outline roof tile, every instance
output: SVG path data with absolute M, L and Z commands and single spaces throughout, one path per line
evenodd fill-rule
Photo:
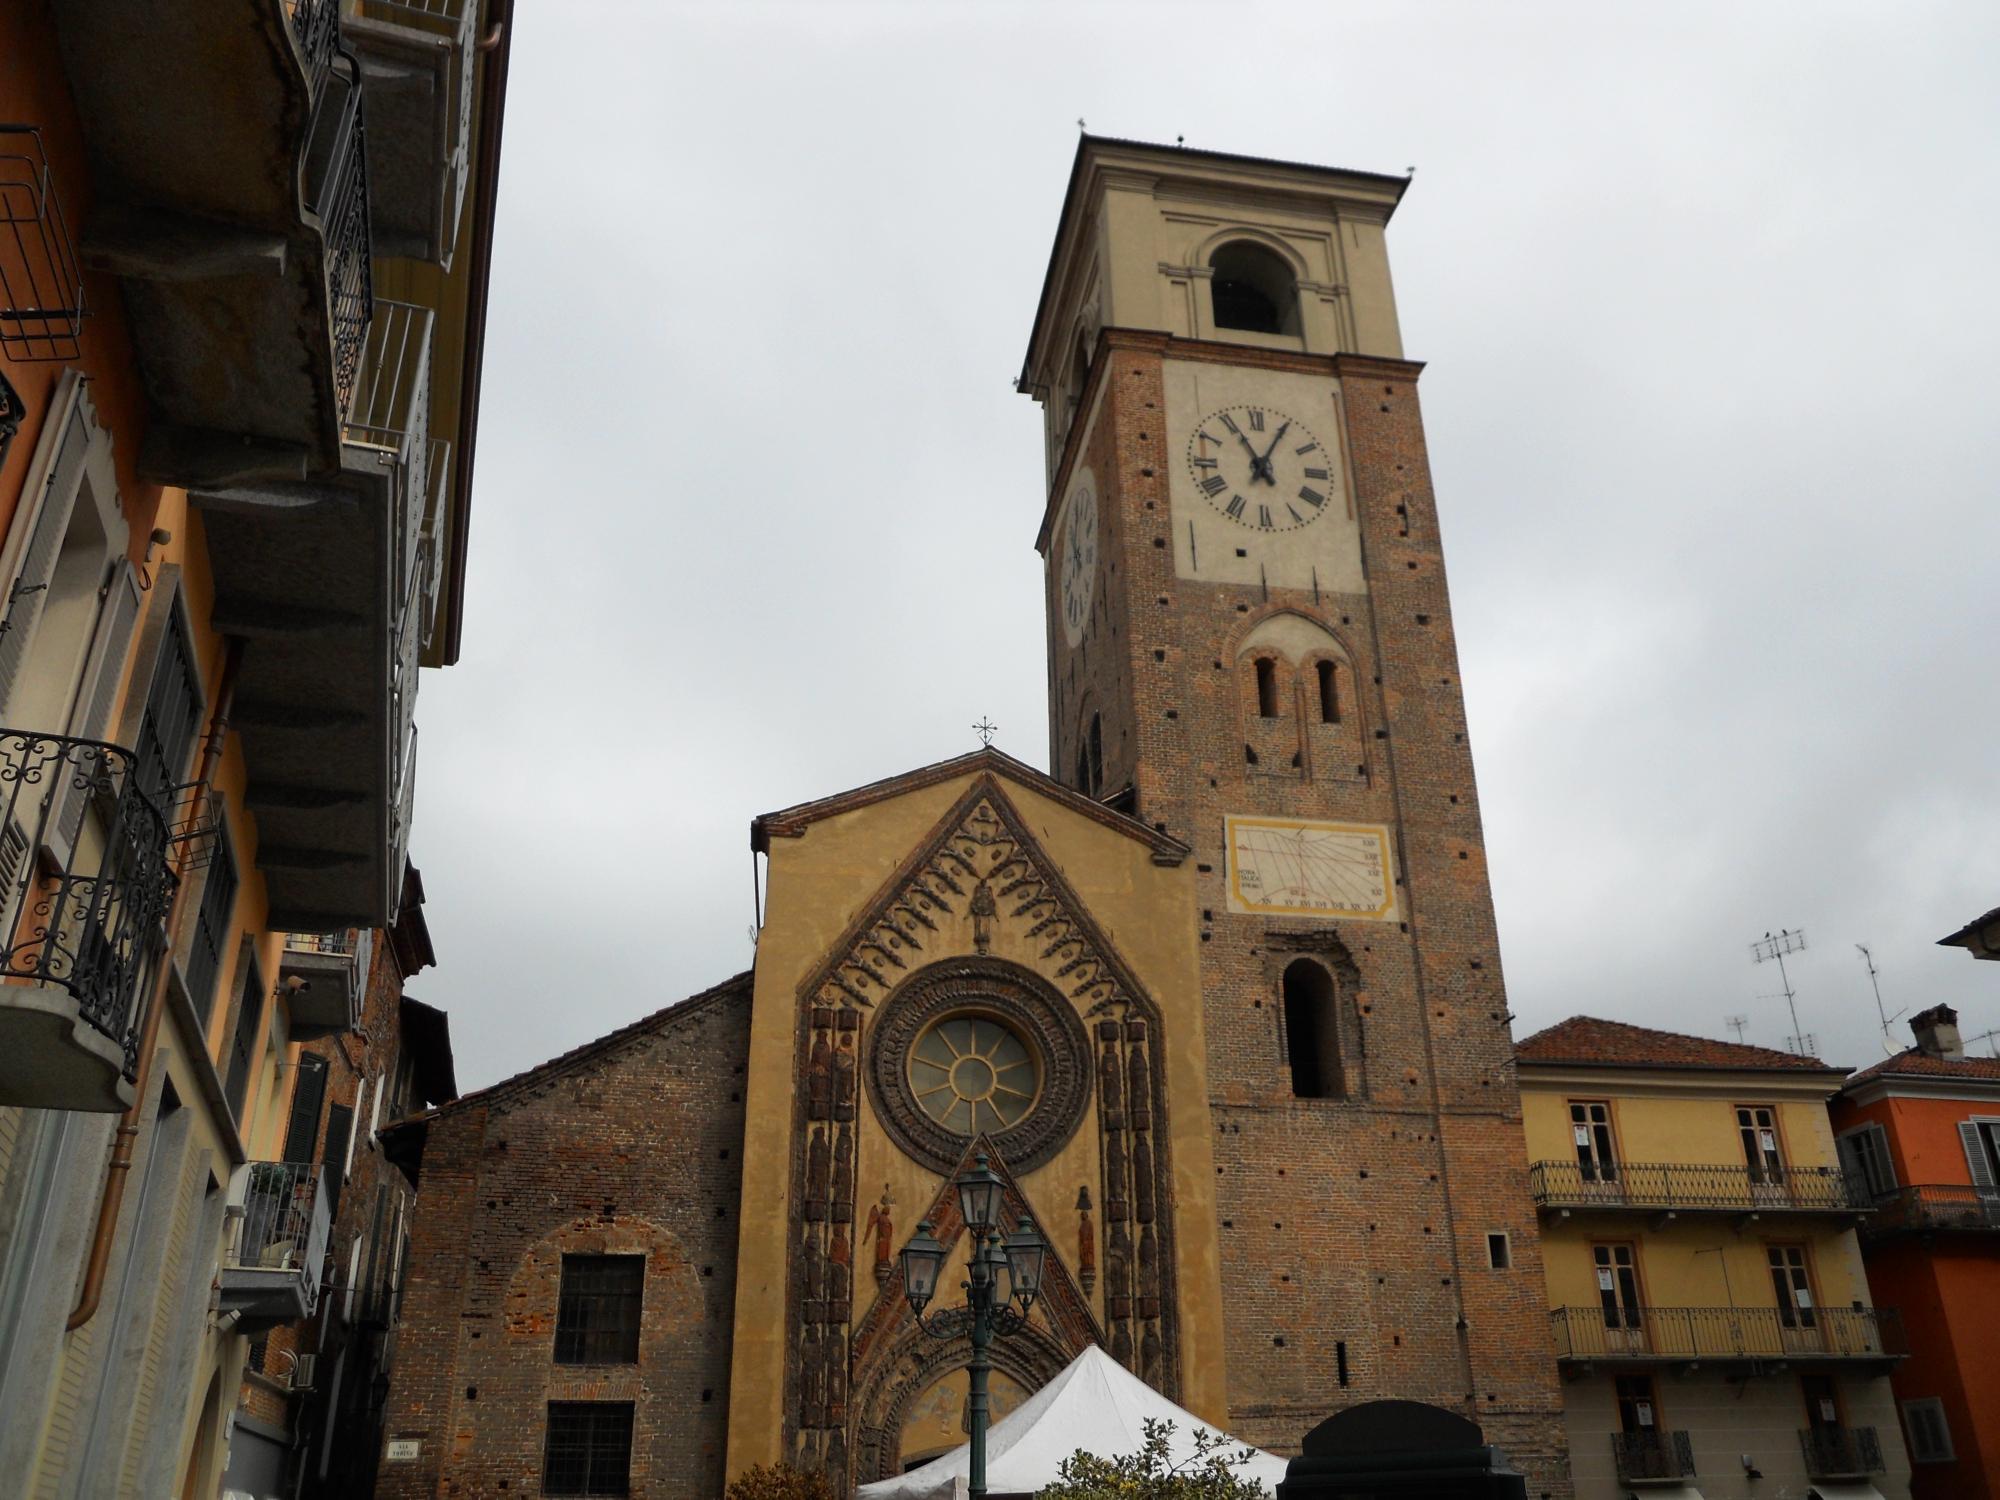
M 1519 1041 L 1514 1049 L 1520 1062 L 1599 1066 L 1842 1072 L 1819 1059 L 1763 1047 L 1681 1034 L 1587 1016 L 1573 1016 Z

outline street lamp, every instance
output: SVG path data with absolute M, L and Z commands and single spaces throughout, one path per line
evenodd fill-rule
M 1004 1236 L 998 1230 L 1005 1184 L 980 1154 L 973 1167 L 955 1181 L 962 1217 L 973 1239 L 964 1312 L 948 1311 L 927 1323 L 923 1314 L 935 1295 L 947 1248 L 932 1235 L 929 1221 L 922 1222 L 900 1254 L 905 1296 L 921 1329 L 934 1338 L 952 1338 L 962 1331 L 969 1332 L 970 1497 L 986 1496 L 986 1439 L 989 1422 L 988 1351 L 992 1338 L 1010 1336 L 1026 1325 L 1028 1313 L 1038 1295 L 1048 1246 L 1025 1215 L 1014 1232 Z

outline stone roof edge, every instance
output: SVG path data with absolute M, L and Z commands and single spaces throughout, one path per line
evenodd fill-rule
M 753 852 L 768 853 L 772 837 L 800 838 L 814 822 L 982 770 L 1004 776 L 1108 828 L 1151 847 L 1155 865 L 1181 865 L 1192 851 L 1186 844 L 1064 786 L 1032 766 L 990 746 L 836 794 L 754 817 L 750 826 Z

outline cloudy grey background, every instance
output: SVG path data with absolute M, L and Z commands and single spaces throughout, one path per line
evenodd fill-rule
M 1422 384 L 1517 1035 L 1579 1010 L 1725 1037 L 1730 1014 L 1775 1046 L 1790 1030 L 1772 970 L 1751 966 L 1748 943 L 1770 927 L 1804 927 L 1812 945 L 1792 968 L 1807 1026 L 1842 1064 L 1882 1055 L 1858 941 L 1873 944 L 1892 1009 L 1957 1003 L 1970 1034 L 2000 1025 L 2000 974 L 1933 940 L 2000 901 L 1995 374 L 1999 11 L 1980 5 L 1411 6 L 518 3 L 462 664 L 427 678 L 416 841 L 440 963 L 416 992 L 450 1010 L 462 1085 L 484 1085 L 749 965 L 750 816 L 971 749 L 971 722 L 990 714 L 1006 751 L 1047 762 L 1037 528 L 1043 496 L 1037 409 L 1012 392 L 1082 115 L 1093 131 L 1418 176 L 1390 230 L 1407 353 L 1430 364 Z

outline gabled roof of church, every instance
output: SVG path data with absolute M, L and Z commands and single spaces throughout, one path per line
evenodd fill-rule
M 415 1182 L 430 1122 L 473 1105 L 488 1105 L 533 1088 L 590 1063 L 634 1039 L 665 1024 L 683 1021 L 733 999 L 749 996 L 753 974 L 748 969 L 707 990 L 685 998 L 524 1071 L 384 1126 L 380 1135 L 389 1158 Z
M 812 823 L 979 771 L 1007 779 L 1150 847 L 1155 864 L 1178 865 L 1191 853 L 1190 847 L 1128 815 L 1060 784 L 1043 772 L 996 749 L 988 747 L 833 795 L 755 817 L 750 825 L 753 851 L 767 854 L 772 837 L 801 837 Z
M 1681 1034 L 1588 1016 L 1573 1016 L 1519 1041 L 1515 1047 L 1516 1058 L 1522 1063 L 1588 1067 L 1782 1071 L 1845 1074 L 1848 1070 L 1827 1064 L 1820 1059 L 1764 1047 Z

